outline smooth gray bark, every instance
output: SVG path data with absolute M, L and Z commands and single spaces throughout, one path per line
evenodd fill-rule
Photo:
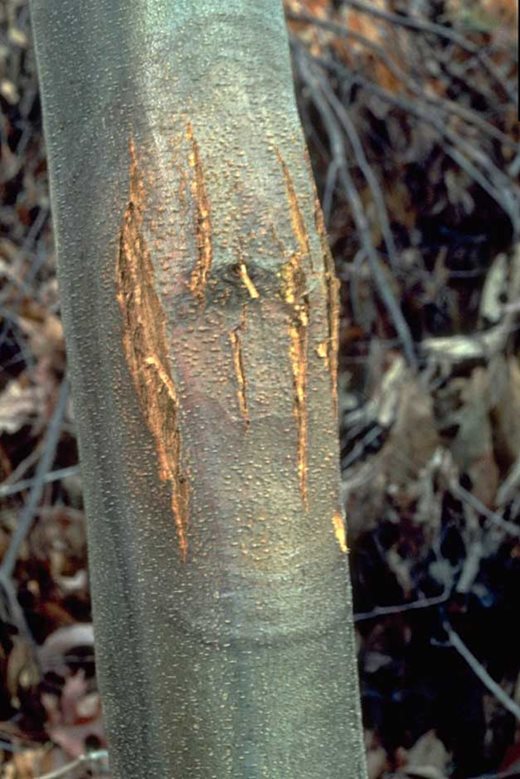
M 31 0 L 31 10 L 42 91 L 63 312 L 85 490 L 98 665 L 114 778 L 362 779 L 365 774 L 348 572 L 340 525 L 336 421 L 331 387 L 335 380 L 335 288 L 294 98 L 285 27 L 280 0 Z

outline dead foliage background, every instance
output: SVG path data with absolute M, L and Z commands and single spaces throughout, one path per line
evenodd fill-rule
M 506 0 L 286 0 L 297 94 L 342 289 L 340 372 L 341 465 L 348 522 L 370 777 L 520 777 L 520 640 L 517 625 L 520 589 L 520 379 L 518 317 L 520 306 L 520 154 L 516 98 L 516 3 Z M 96 689 L 81 486 L 60 319 L 39 100 L 26 0 L 0 2 L 0 558 L 0 749 L 3 779 L 106 776 L 108 772 L 99 698 Z

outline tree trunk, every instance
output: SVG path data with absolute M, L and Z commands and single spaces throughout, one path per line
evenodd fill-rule
M 114 776 L 120 779 L 248 778 L 291 779 L 358 779 L 365 775 L 345 537 L 340 505 L 335 402 L 337 333 L 336 284 L 295 104 L 284 21 L 280 0 L 32 0 L 32 16 L 42 90 L 63 310 L 85 490 L 98 666 Z

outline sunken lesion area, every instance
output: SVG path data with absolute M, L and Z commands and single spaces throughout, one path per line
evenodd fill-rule
M 172 510 L 178 537 L 181 558 L 186 561 L 188 550 L 187 530 L 190 488 L 183 457 L 179 418 L 179 397 L 170 369 L 167 354 L 166 317 L 155 289 L 154 270 L 149 251 L 143 236 L 143 212 L 145 196 L 143 181 L 139 174 L 135 146 L 130 143 L 130 193 L 123 220 L 116 263 L 117 298 L 123 317 L 123 342 L 124 352 L 142 413 L 155 442 L 160 480 L 170 484 Z
M 167 319 L 157 289 L 153 263 L 144 233 L 144 225 L 147 195 L 134 144 L 130 143 L 129 195 L 121 229 L 116 265 L 117 298 L 123 319 L 123 349 L 142 413 L 154 441 L 160 479 L 170 486 L 172 512 L 176 528 L 181 559 L 186 562 L 188 555 L 188 524 L 191 490 L 180 426 L 180 399 L 168 357 Z M 309 273 L 315 276 L 311 243 L 295 185 L 288 166 L 280 153 L 275 151 L 285 188 L 288 221 L 292 235 L 290 246 L 282 245 L 282 261 L 278 273 L 278 289 L 262 289 L 251 276 L 246 260 L 247 252 L 240 249 L 235 282 L 243 291 L 240 317 L 227 333 L 230 373 L 230 380 L 234 386 L 238 417 L 245 435 L 254 435 L 254 418 L 250 407 L 254 398 L 248 382 L 247 348 L 254 338 L 254 318 L 248 317 L 249 306 L 262 307 L 262 298 L 275 296 L 284 302 L 287 312 L 287 357 L 292 378 L 292 401 L 296 432 L 295 466 L 303 509 L 309 511 L 309 361 L 315 351 L 322 358 L 330 376 L 331 392 L 335 403 L 338 336 L 337 284 L 319 204 L 316 200 L 313 227 L 320 238 L 323 263 L 319 269 L 326 294 L 327 316 L 322 341 L 311 351 L 310 320 L 313 313 L 308 292 Z M 191 205 L 194 261 L 183 282 L 197 315 L 204 317 L 206 307 L 216 305 L 214 295 L 208 296 L 208 291 L 218 284 L 218 268 L 214 267 L 214 226 L 204 167 L 192 125 L 188 122 L 184 135 L 186 153 L 184 181 L 188 182 Z M 341 515 L 336 512 L 332 518 L 332 529 L 342 553 L 347 550 Z

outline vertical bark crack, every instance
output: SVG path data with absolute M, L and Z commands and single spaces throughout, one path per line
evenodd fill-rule
M 292 229 L 298 245 L 300 254 L 311 258 L 311 256 L 308 233 L 305 224 L 299 205 L 293 181 L 288 168 L 279 151 L 277 149 L 277 158 L 282 168 L 287 194 Z
M 186 136 L 190 145 L 189 164 L 193 171 L 192 192 L 196 210 L 196 228 L 197 258 L 196 263 L 192 271 L 189 285 L 190 289 L 195 296 L 202 300 L 211 269 L 213 252 L 211 214 L 209 200 L 207 194 L 204 173 L 198 145 L 195 138 L 192 126 L 189 122 L 186 131 Z
M 277 157 L 282 169 L 287 195 L 292 230 L 296 240 L 297 250 L 291 254 L 289 261 L 284 264 L 281 272 L 284 300 L 294 309 L 289 328 L 289 356 L 292 374 L 294 398 L 293 405 L 297 428 L 297 466 L 301 497 L 304 508 L 308 510 L 308 420 L 307 397 L 309 302 L 306 293 L 306 277 L 303 266 L 304 260 L 311 259 L 309 239 L 293 182 L 288 167 L 277 149 Z
M 241 338 L 241 332 L 245 326 L 245 309 L 244 309 L 241 323 L 229 333 L 229 337 L 231 345 L 233 364 L 237 389 L 237 398 L 241 416 L 247 427 L 250 421 L 247 397 L 247 383 L 243 358 Z
M 138 170 L 135 147 L 130 143 L 130 193 L 121 231 L 116 267 L 117 298 L 123 317 L 123 344 L 125 357 L 136 391 L 140 407 L 155 443 L 160 480 L 170 482 L 172 511 L 176 527 L 181 557 L 185 562 L 188 550 L 187 527 L 190 489 L 187 475 L 182 463 L 182 445 L 179 424 L 179 399 L 169 366 L 167 354 L 166 317 L 156 290 L 153 265 L 142 232 L 144 200 L 144 186 Z
M 296 418 L 298 435 L 297 456 L 297 464 L 302 501 L 306 510 L 308 506 L 308 429 L 307 406 L 307 356 L 308 336 L 307 332 L 308 318 L 308 306 L 302 304 L 298 312 L 296 321 L 291 324 L 289 330 L 290 341 L 289 352 L 293 379 L 294 397 L 294 413 Z
M 321 243 L 324 265 L 324 273 L 327 296 L 327 307 L 328 339 L 324 346 L 320 345 L 319 356 L 325 356 L 331 379 L 331 388 L 336 416 L 338 411 L 337 388 L 337 367 L 339 340 L 339 282 L 335 273 L 334 261 L 330 251 L 320 203 L 316 197 L 314 216 L 316 227 Z

